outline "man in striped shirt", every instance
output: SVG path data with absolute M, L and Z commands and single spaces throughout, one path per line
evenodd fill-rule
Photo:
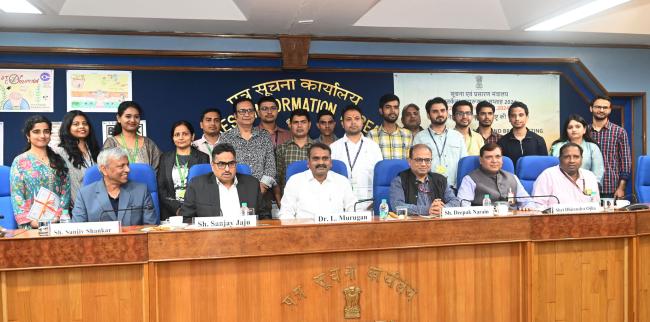
M 412 135 L 411 131 L 399 127 L 396 122 L 399 117 L 399 106 L 400 102 L 398 97 L 393 94 L 384 94 L 379 101 L 379 113 L 383 119 L 383 123 L 368 132 L 367 137 L 379 145 L 384 159 L 406 159 L 408 156 L 408 151 L 412 142 Z
M 605 172 L 603 178 L 603 185 L 601 193 L 601 197 L 614 197 L 622 198 L 625 196 L 626 184 L 631 178 L 631 154 L 629 141 L 626 131 L 621 127 L 610 122 L 609 117 L 612 110 L 611 105 L 611 98 L 604 96 L 598 96 L 590 103 L 590 112 L 592 113 L 593 123 L 588 128 L 590 135 L 599 145 L 602 152 L 605 166 Z

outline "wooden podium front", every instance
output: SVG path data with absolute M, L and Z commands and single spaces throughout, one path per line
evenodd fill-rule
M 146 233 L 131 231 L 118 235 L 63 237 L 35 237 L 31 231 L 0 240 L 2 321 L 393 321 L 509 321 L 589 322 L 606 321 L 650 321 L 650 211 L 599 214 L 526 216 L 439 220 L 421 220 L 321 225 L 269 222 L 254 228 Z

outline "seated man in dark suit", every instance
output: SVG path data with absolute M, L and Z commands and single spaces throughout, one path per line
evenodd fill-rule
M 120 221 L 122 226 L 156 224 L 157 220 L 150 192 L 145 184 L 134 182 L 128 180 L 129 168 L 129 162 L 126 152 L 118 147 L 102 150 L 97 157 L 97 165 L 104 179 L 80 188 L 72 213 L 72 222 Z
M 258 218 L 263 219 L 270 217 L 266 214 L 257 214 L 261 203 L 261 195 L 259 181 L 251 175 L 237 174 L 236 169 L 236 153 L 234 147 L 227 143 L 222 143 L 215 146 L 212 152 L 212 173 L 193 178 L 188 186 L 181 212 L 185 222 L 191 222 L 193 217 L 230 216 L 239 216 L 242 203 L 247 203 L 247 207 L 255 209 Z
M 447 178 L 437 173 L 431 172 L 432 152 L 428 145 L 424 144 L 417 144 L 410 147 L 408 157 L 409 169 L 402 171 L 397 177 L 392 180 L 390 188 L 390 202 L 393 208 L 400 207 L 406 207 L 409 214 L 440 216 L 442 209 L 445 205 L 452 207 L 459 206 L 460 203 L 454 194 L 447 182 Z

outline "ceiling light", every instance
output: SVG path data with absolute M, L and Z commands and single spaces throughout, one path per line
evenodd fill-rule
M 7 13 L 23 13 L 38 14 L 42 14 L 42 12 L 26 0 L 0 0 L 0 10 L 1 10 Z
M 545 31 L 554 30 L 574 22 L 624 3 L 631 1 L 629 0 L 598 0 L 589 3 L 547 20 L 526 29 L 526 31 Z
M 314 22 L 314 20 L 312 19 L 307 19 L 303 20 L 298 20 L 298 23 L 301 24 L 310 24 Z

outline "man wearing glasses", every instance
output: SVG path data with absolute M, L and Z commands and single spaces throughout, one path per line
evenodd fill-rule
M 447 182 L 446 178 L 440 174 L 431 172 L 432 151 L 427 144 L 415 144 L 409 150 L 408 157 L 409 169 L 402 172 L 392 180 L 389 194 L 392 207 L 407 207 L 409 214 L 436 216 L 440 215 L 444 206 L 456 207 L 460 204 Z
M 272 143 L 274 148 L 284 143 L 290 139 L 291 135 L 289 131 L 280 127 L 278 127 L 276 122 L 278 117 L 279 109 L 275 98 L 271 96 L 265 96 L 260 98 L 257 104 L 261 121 L 258 128 L 265 130 L 270 133 Z
M 257 214 L 261 198 L 259 181 L 251 175 L 238 174 L 236 170 L 236 151 L 232 145 L 225 143 L 219 143 L 212 151 L 212 173 L 196 177 L 189 183 L 181 211 L 185 222 L 190 223 L 193 217 L 228 216 L 235 216 L 240 214 L 241 204 L 246 202 L 248 207 L 254 209 Z
M 251 166 L 252 174 L 260 182 L 259 184 L 262 194 L 268 193 L 276 183 L 276 168 L 275 159 L 271 136 L 268 131 L 253 127 L 254 120 L 256 115 L 255 108 L 251 99 L 246 97 L 240 97 L 233 102 L 233 109 L 237 126 L 222 134 L 221 143 L 228 143 L 232 145 L 236 151 L 236 161 Z M 269 195 L 260 207 L 262 218 L 270 217 L 271 204 Z M 276 199 L 280 199 L 278 194 Z
M 470 129 L 470 125 L 473 119 L 473 106 L 469 101 L 461 100 L 453 104 L 452 109 L 453 119 L 456 125 L 454 129 L 462 135 L 467 149 L 467 155 L 479 155 L 479 150 L 485 144 L 483 137 L 474 132 Z
M 480 148 L 479 168 L 471 172 L 463 178 L 457 195 L 460 200 L 470 202 L 472 206 L 481 206 L 484 195 L 489 195 L 492 202 L 499 201 L 505 201 L 516 202 L 519 209 L 524 210 L 534 209 L 537 206 L 532 199 L 528 199 L 529 195 L 517 177 L 513 174 L 502 169 L 503 165 L 503 159 L 502 148 L 495 143 L 489 143 Z M 508 200 L 508 196 L 516 196 L 515 200 Z
M 611 99 L 606 96 L 598 96 L 590 103 L 590 108 L 593 118 L 593 124 L 589 125 L 588 129 L 592 138 L 596 140 L 602 150 L 605 168 L 605 172 L 603 177 L 602 196 L 610 198 L 614 197 L 623 198 L 625 194 L 626 183 L 631 179 L 631 157 L 629 140 L 626 131 L 621 127 L 608 121 L 611 113 Z

